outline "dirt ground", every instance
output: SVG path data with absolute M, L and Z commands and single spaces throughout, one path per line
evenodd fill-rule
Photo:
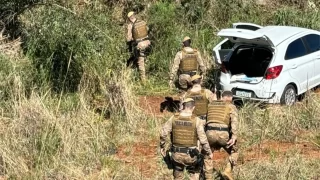
M 153 170 L 157 169 L 157 157 L 158 159 L 157 150 L 157 144 L 159 144 L 155 142 L 152 142 L 148 143 L 139 143 L 135 144 L 131 147 L 129 151 L 127 146 L 123 146 L 118 148 L 117 158 L 118 158 L 126 163 L 127 165 L 135 167 L 140 171 L 141 175 L 142 176 L 150 178 L 156 172 Z
M 177 96 L 173 97 L 153 96 L 152 97 L 148 96 L 142 96 L 140 97 L 139 98 L 139 104 L 140 106 L 148 115 L 158 117 L 165 117 L 169 115 L 172 115 L 178 107 L 179 105 L 179 99 Z
M 245 149 L 244 151 L 240 153 L 238 164 L 244 164 L 245 162 L 254 161 L 269 160 L 272 158 L 285 158 L 286 153 L 291 150 L 297 150 L 302 157 L 311 158 L 315 158 L 320 159 L 320 148 L 315 144 L 309 142 L 301 143 L 280 142 L 274 141 L 265 141 L 260 144 L 255 145 Z M 129 148 L 131 150 L 128 150 L 128 147 L 119 147 L 116 156 L 121 160 L 127 164 L 135 167 L 139 170 L 142 176 L 148 178 L 153 177 L 154 173 L 155 173 L 154 169 L 158 169 L 157 164 L 160 156 L 158 153 L 158 141 L 152 141 L 148 143 L 138 143 Z M 141 108 L 146 110 L 149 115 L 157 117 L 164 117 L 173 113 L 164 110 L 164 112 L 160 112 L 160 104 L 165 101 L 165 98 L 160 96 L 150 97 L 142 96 L 144 97 L 140 97 L 140 104 Z M 214 156 L 215 162 L 218 167 L 222 166 L 226 160 L 227 156 L 227 152 L 222 150 L 214 152 Z
M 272 159 L 270 158 L 276 158 L 278 159 L 285 158 L 287 152 L 293 149 L 297 149 L 301 152 L 298 153 L 303 157 L 316 159 L 320 159 L 320 149 L 316 146 L 312 144 L 308 143 L 297 143 L 297 144 L 286 142 L 281 143 L 274 141 L 266 141 L 259 145 L 253 146 L 240 153 L 238 164 L 243 164 L 250 161 L 259 161 L 263 160 L 267 161 Z M 149 178 L 153 176 L 155 172 L 154 170 L 159 168 L 157 163 L 160 156 L 157 151 L 157 142 L 151 142 L 150 144 L 146 143 L 143 144 L 139 143 L 133 145 L 130 152 L 128 153 L 127 147 L 122 147 L 118 148 L 117 157 L 123 161 L 128 165 L 136 167 L 140 172 L 143 177 Z M 228 156 L 224 149 L 214 153 L 215 166 L 221 168 L 224 164 Z

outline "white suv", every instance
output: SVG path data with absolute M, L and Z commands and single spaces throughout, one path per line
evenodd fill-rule
M 221 90 L 231 90 L 235 98 L 256 100 L 271 103 L 279 103 L 289 105 L 294 104 L 298 95 L 300 95 L 320 84 L 320 32 L 313 30 L 303 28 L 286 26 L 268 26 L 250 30 L 246 29 L 224 29 L 219 32 L 218 36 L 229 38 L 224 43 L 220 43 L 213 49 L 216 61 L 221 67 L 220 84 Z M 221 47 L 228 42 L 232 47 L 231 49 Z

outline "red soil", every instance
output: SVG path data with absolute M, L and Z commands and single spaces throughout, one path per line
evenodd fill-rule
M 286 154 L 292 150 L 299 153 L 303 157 L 307 158 L 320 159 L 320 148 L 316 145 L 308 142 L 304 143 L 293 143 L 285 142 L 269 141 L 265 141 L 260 144 L 252 146 L 240 152 L 238 163 L 242 164 L 246 162 L 258 160 L 269 160 L 272 158 L 285 158 Z M 157 146 L 158 142 L 154 141 L 147 143 L 139 143 L 135 144 L 131 147 L 123 146 L 118 148 L 118 152 L 116 156 L 127 164 L 136 167 L 140 172 L 142 177 L 150 178 L 154 175 L 157 168 L 157 161 L 159 157 L 157 153 Z M 171 114 L 168 112 L 160 113 L 160 105 L 166 98 L 158 96 L 156 97 L 140 97 L 140 106 L 147 111 L 147 113 L 153 116 L 159 117 L 163 117 L 167 114 Z M 215 151 L 214 154 L 215 163 L 220 167 L 226 160 L 228 156 L 226 152 L 222 150 L 218 151 Z
M 243 164 L 250 161 L 259 161 L 263 160 L 268 161 L 273 157 L 277 159 L 285 158 L 287 153 L 291 150 L 297 150 L 302 157 L 316 159 L 320 159 L 320 148 L 312 144 L 308 143 L 294 143 L 284 142 L 270 141 L 266 141 L 261 144 L 253 146 L 244 150 L 244 151 L 240 153 L 238 164 Z M 138 143 L 133 145 L 132 147 L 122 146 L 118 148 L 118 152 L 116 156 L 125 163 L 136 168 L 140 172 L 142 177 L 151 178 L 155 173 L 157 168 L 158 170 L 157 159 L 161 156 L 157 154 L 157 142 L 152 142 L 148 143 Z M 215 166 L 221 168 L 227 160 L 228 154 L 223 150 L 214 152 L 214 156 Z
M 139 143 L 135 144 L 131 147 L 126 146 L 122 146 L 118 148 L 118 153 L 116 154 L 117 158 L 124 161 L 124 163 L 130 166 L 137 168 L 137 169 L 141 174 L 141 176 L 149 178 L 155 173 L 155 169 L 157 169 L 157 164 L 156 164 L 158 156 L 157 153 L 157 143 L 155 142 L 151 142 L 149 143 Z

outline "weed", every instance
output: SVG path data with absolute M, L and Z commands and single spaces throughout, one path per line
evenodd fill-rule
M 292 1 L 278 1 L 267 6 L 258 5 L 251 1 L 230 0 L 222 1 L 205 1 L 185 0 L 179 5 L 168 0 L 158 1 L 141 0 L 137 1 L 102 1 L 98 0 L 76 1 L 57 1 L 53 0 L 34 5 L 39 1 L 3 1 L 0 6 L 1 20 L 5 22 L 9 34 L 14 38 L 20 36 L 23 43 L 23 54 L 17 53 L 13 56 L 0 52 L 0 174 L 12 179 L 144 179 L 143 166 L 154 162 L 156 166 L 150 166 L 155 173 L 150 175 L 150 179 L 163 179 L 172 174 L 161 163 L 160 156 L 150 160 L 144 157 L 129 157 L 142 163 L 137 165 L 130 164 L 114 155 L 119 147 L 126 146 L 126 155 L 133 156 L 133 143 L 156 141 L 160 126 L 167 118 L 148 117 L 138 105 L 137 94 L 151 95 L 175 94 L 175 90 L 168 90 L 167 83 L 168 72 L 175 54 L 181 49 L 181 40 L 187 35 L 192 37 L 192 45 L 200 51 L 207 67 L 214 67 L 209 73 L 206 86 L 214 90 L 213 81 L 217 76 L 211 57 L 211 51 L 215 44 L 221 40 L 215 34 L 222 28 L 230 27 L 233 22 L 240 21 L 257 23 L 261 25 L 292 25 L 316 29 L 320 28 L 318 9 L 306 8 L 304 3 L 296 4 Z M 298 137 L 306 141 L 298 133 L 305 132 L 317 132 L 320 126 L 318 114 L 319 108 L 319 98 L 312 94 L 302 104 L 291 107 L 273 107 L 262 109 L 253 104 L 246 104 L 240 111 L 239 143 L 241 152 L 254 145 L 261 145 L 266 140 L 289 141 L 295 142 Z M 271 148 L 268 152 L 273 161 L 260 161 L 246 162 L 245 152 L 242 156 L 243 164 L 236 169 L 237 179 L 316 179 L 319 173 L 320 165 L 318 160 L 309 160 L 299 156 L 299 150 L 294 150 L 283 157 Z M 125 67 L 129 54 L 125 49 L 125 18 L 128 10 L 135 10 L 141 18 L 147 20 L 150 30 L 150 36 L 154 50 L 148 58 L 147 69 L 149 76 L 146 86 L 141 86 L 137 81 L 137 72 Z M 314 136 L 313 142 L 319 144 L 318 136 Z M 1 40 L 0 47 L 10 42 Z

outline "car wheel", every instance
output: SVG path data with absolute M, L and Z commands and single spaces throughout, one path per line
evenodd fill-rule
M 294 104 L 296 102 L 297 96 L 296 90 L 294 86 L 290 84 L 288 85 L 287 85 L 283 92 L 282 96 L 281 97 L 280 102 L 281 104 L 290 106 Z

